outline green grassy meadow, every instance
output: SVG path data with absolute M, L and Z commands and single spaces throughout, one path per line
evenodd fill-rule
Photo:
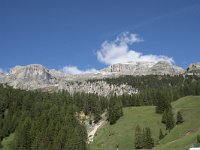
M 94 139 L 94 142 L 90 146 L 91 150 L 114 150 L 119 143 L 119 149 L 124 150 L 134 150 L 134 133 L 136 125 L 138 124 L 142 127 L 151 127 L 152 135 L 154 139 L 156 146 L 154 149 L 159 150 L 172 150 L 187 149 L 192 146 L 195 142 L 197 134 L 200 134 L 200 96 L 187 96 L 176 101 L 172 103 L 174 114 L 179 110 L 182 114 L 184 119 L 184 123 L 178 125 L 169 133 L 165 130 L 165 126 L 161 122 L 161 115 L 155 114 L 155 106 L 150 106 L 134 107 L 124 108 L 124 116 L 119 119 L 116 124 L 112 125 L 107 124 L 100 129 Z M 161 129 L 168 134 L 164 139 L 159 141 L 159 130 Z

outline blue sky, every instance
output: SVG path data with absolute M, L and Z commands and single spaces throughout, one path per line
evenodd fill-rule
M 123 0 L 103 0 L 99 1 L 95 0 L 53 0 L 36 0 L 32 1 L 22 0 L 0 0 L 0 50 L 1 54 L 0 61 L 0 68 L 7 71 L 12 67 L 18 65 L 25 65 L 35 63 L 39 63 L 49 68 L 62 69 L 64 66 L 66 71 L 70 67 L 77 67 L 81 70 L 101 69 L 115 62 L 122 61 L 131 60 L 135 61 L 153 56 L 157 60 L 164 56 L 168 60 L 173 58 L 175 64 L 186 68 L 190 63 L 200 61 L 200 0 Z M 131 42 L 125 42 L 122 40 L 133 37 Z M 103 58 L 99 56 L 104 54 Z M 120 41 L 116 39 L 122 38 Z

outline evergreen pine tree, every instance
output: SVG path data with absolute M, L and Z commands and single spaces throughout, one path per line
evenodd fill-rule
M 171 105 L 168 99 L 167 100 L 167 96 L 162 93 L 160 93 L 159 92 L 158 97 L 156 108 L 156 113 L 163 113 L 165 109 L 167 109 L 171 108 Z
M 184 122 L 183 119 L 182 115 L 179 110 L 177 114 L 177 119 L 176 124 L 180 124 Z
M 162 129 L 160 129 L 159 136 L 159 138 L 160 140 L 164 138 L 164 133 L 163 135 Z
M 161 122 L 165 124 L 167 119 L 167 111 L 166 109 L 163 113 L 162 117 L 162 121 Z
M 145 134 L 146 138 L 146 142 L 144 146 L 144 148 L 150 149 L 154 147 L 154 141 L 152 137 L 150 128 L 146 128 L 145 130 L 146 136 Z
M 143 142 L 141 129 L 139 125 L 137 125 L 135 131 L 135 148 L 137 149 L 141 149 L 143 146 Z
M 166 123 L 166 129 L 169 130 L 173 129 L 175 125 L 174 117 L 173 116 L 172 109 L 171 108 L 167 110 L 167 114 Z
M 146 146 L 147 141 L 146 132 L 145 128 L 143 128 L 142 133 L 142 147 L 145 148 Z
M 193 145 L 196 147 L 200 147 L 200 135 L 198 134 L 196 138 L 196 143 Z
M 119 100 L 115 94 L 113 97 L 112 95 L 109 101 L 108 114 L 108 119 L 110 123 L 110 124 L 114 124 L 123 114 L 122 105 L 120 98 Z
M 200 144 L 200 135 L 198 133 L 197 138 L 197 143 Z

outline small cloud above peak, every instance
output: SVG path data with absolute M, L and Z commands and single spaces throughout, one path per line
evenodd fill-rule
M 172 63 L 174 62 L 173 58 L 167 57 L 169 56 L 158 55 L 148 54 L 146 55 L 139 52 L 130 48 L 130 45 L 134 45 L 132 44 L 140 42 L 145 41 L 136 34 L 131 33 L 127 32 L 123 32 L 113 41 L 104 41 L 101 45 L 101 49 L 97 51 L 97 58 L 100 62 L 105 64 L 110 65 L 118 63 L 135 62 L 140 62 L 140 61 L 156 63 L 160 61 L 166 61 Z

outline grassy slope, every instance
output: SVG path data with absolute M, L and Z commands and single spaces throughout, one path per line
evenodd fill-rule
M 1 150 L 10 150 L 10 148 L 9 148 L 12 143 L 14 139 L 14 134 L 9 134 L 11 135 L 3 139 L 3 141 L 1 143 L 3 147 L 1 148 L 0 149 Z
M 186 148 L 186 149 L 192 146 L 194 141 L 196 140 L 196 135 L 199 134 L 200 134 L 200 96 L 189 96 L 180 99 L 177 101 L 173 103 L 174 110 L 175 114 L 179 109 L 183 115 L 185 121 L 184 123 L 177 126 L 162 140 L 160 142 L 160 146 L 157 146 L 159 147 L 154 149 L 158 149 L 181 149 Z
M 124 111 L 124 116 L 119 119 L 117 123 L 111 126 L 107 123 L 103 128 L 98 131 L 93 143 L 90 148 L 93 150 L 113 150 L 118 143 L 120 147 L 120 149 L 128 150 L 132 150 L 134 146 L 134 131 L 137 124 L 138 124 L 142 127 L 151 127 L 152 131 L 154 134 L 154 138 L 157 139 L 159 133 L 158 133 L 161 126 L 164 130 L 164 126 L 160 123 L 161 117 L 160 115 L 155 114 L 154 107 L 152 106 L 148 106 L 144 107 L 135 107 L 125 108 Z
M 134 131 L 137 124 L 138 124 L 142 127 L 150 127 L 152 131 L 155 142 L 160 144 L 154 149 L 164 150 L 181 149 L 190 147 L 195 140 L 197 134 L 200 133 L 200 96 L 189 96 L 180 99 L 172 104 L 174 111 L 175 115 L 177 111 L 181 111 L 183 115 L 185 122 L 182 124 L 177 126 L 162 140 L 158 142 L 158 136 L 160 128 L 164 130 L 164 126 L 160 123 L 161 115 L 155 114 L 155 110 L 153 106 L 136 107 L 126 108 L 124 110 L 124 116 L 118 120 L 116 124 L 111 126 L 107 124 L 98 131 L 93 143 L 91 145 L 91 150 L 99 150 L 103 149 L 110 150 L 116 149 L 115 148 L 118 143 L 121 149 L 132 150 L 134 146 Z

